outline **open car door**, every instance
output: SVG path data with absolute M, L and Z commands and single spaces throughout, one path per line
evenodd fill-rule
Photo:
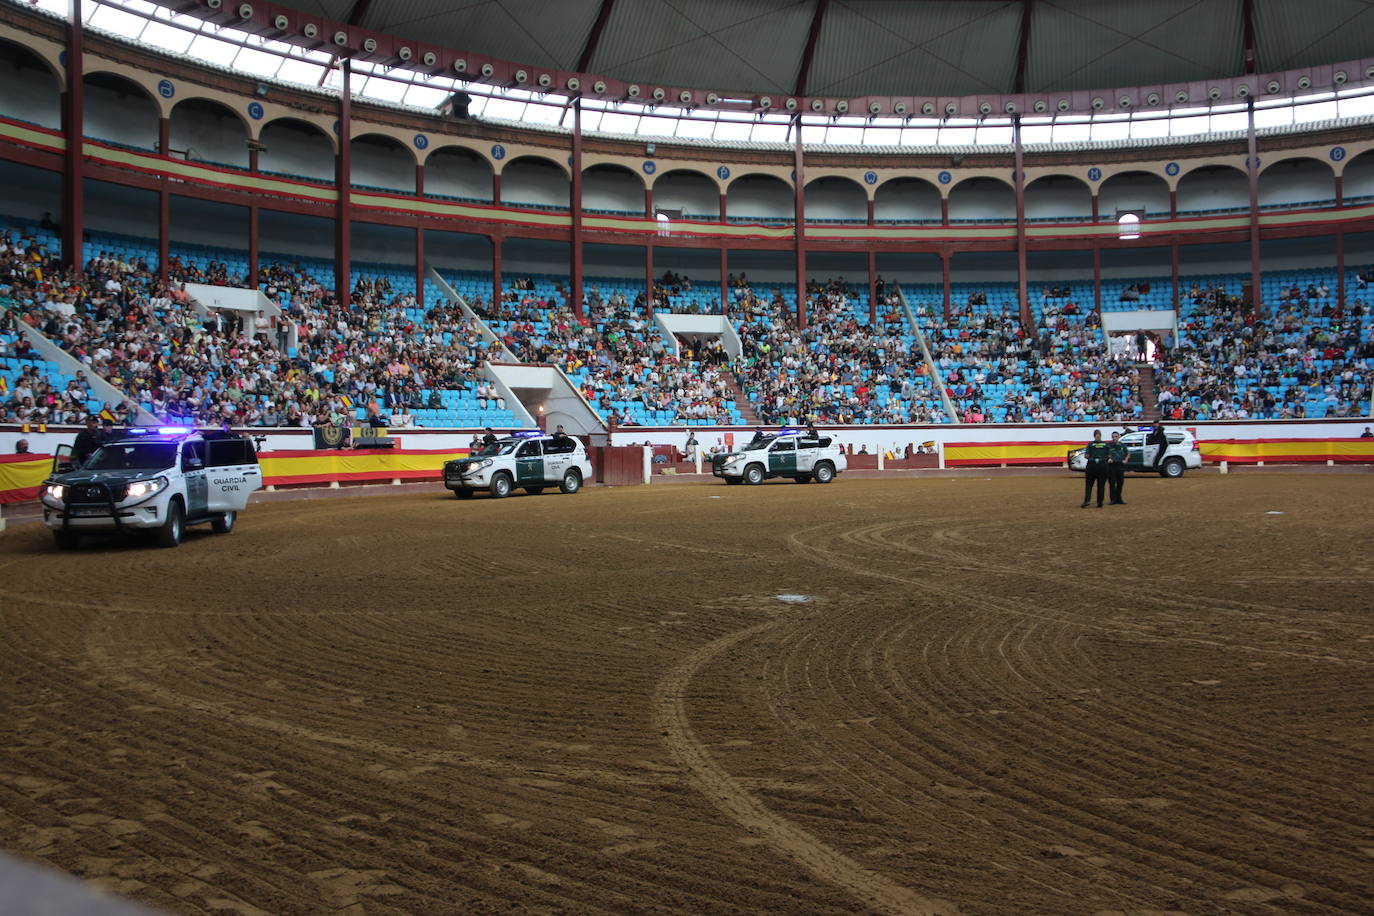
M 208 510 L 212 513 L 219 513 L 244 510 L 251 493 L 262 486 L 262 473 L 252 441 L 246 438 L 207 439 L 206 469 L 208 480 Z

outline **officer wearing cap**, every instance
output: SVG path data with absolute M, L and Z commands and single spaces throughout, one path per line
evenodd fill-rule
M 1113 431 L 1111 435 L 1111 440 L 1108 446 L 1108 455 L 1107 474 L 1110 505 L 1125 505 L 1122 495 L 1124 486 L 1125 465 L 1128 457 L 1128 450 L 1121 440 L 1121 432 Z
M 1084 448 L 1084 457 L 1086 461 L 1084 500 L 1081 507 L 1088 508 L 1091 504 L 1092 490 L 1095 482 L 1097 493 L 1097 507 L 1102 508 L 1105 485 L 1107 480 L 1107 469 L 1109 453 L 1109 446 L 1103 439 L 1100 429 L 1093 432 L 1094 439 Z
M 94 415 L 89 415 L 86 419 L 86 427 L 77 436 L 73 446 L 73 461 L 76 467 L 84 466 L 89 458 L 105 442 L 105 435 L 99 427 L 99 418 Z

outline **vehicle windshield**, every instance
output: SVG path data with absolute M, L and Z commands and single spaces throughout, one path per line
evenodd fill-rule
M 525 440 L 519 439 L 502 439 L 484 446 L 479 452 L 475 453 L 475 457 L 491 457 L 511 454 L 517 446 Z
M 136 442 L 105 445 L 96 451 L 81 470 L 126 470 L 141 469 L 157 470 L 170 467 L 176 462 L 177 448 L 176 443 L 159 442 Z
M 777 438 L 776 436 L 765 436 L 750 441 L 741 447 L 741 451 L 750 451 L 764 449 L 768 448 Z

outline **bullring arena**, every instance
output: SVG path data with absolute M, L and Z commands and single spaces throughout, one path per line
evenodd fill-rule
M 662 0 L 0 0 L 0 916 L 199 914 L 899 914 L 903 916 L 1248 916 L 1374 913 L 1374 3 L 1345 0 Z

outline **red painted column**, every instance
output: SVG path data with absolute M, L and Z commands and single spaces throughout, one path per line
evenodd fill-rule
M 875 225 L 875 201 L 871 196 L 867 201 L 867 225 L 871 227 Z
M 1016 212 L 1016 237 L 1019 304 L 1022 324 L 1029 329 L 1031 321 L 1027 284 L 1027 263 L 1025 213 L 1025 191 L 1023 150 L 1020 131 L 1020 116 L 1013 118 L 1014 162 L 1014 177 Z
M 415 172 L 415 187 L 414 192 L 416 197 L 423 197 L 425 193 L 425 168 L 423 164 L 417 162 Z
M 582 223 L 582 141 L 580 100 L 574 98 L 573 105 L 572 158 L 571 164 L 572 176 L 570 187 L 571 239 L 571 259 L 570 296 L 573 312 L 579 319 L 583 316 L 582 299 L 583 272 Z
M 730 292 L 728 278 L 728 249 L 723 242 L 720 249 L 720 276 L 721 298 L 721 314 L 728 316 L 730 309 Z M 722 194 L 722 204 L 724 199 Z
M 339 303 L 346 304 L 349 300 L 351 285 L 351 218 L 349 205 L 351 182 L 351 61 L 347 57 L 340 61 L 342 80 L 339 104 L 338 153 L 336 160 L 335 182 L 337 195 L 335 249 L 335 293 Z
M 653 192 L 651 187 L 646 186 L 644 192 L 644 216 L 649 219 L 654 219 L 655 215 L 653 199 Z
M 1258 190 L 1258 178 L 1259 166 L 1254 118 L 1254 101 L 1251 97 L 1247 103 L 1247 140 L 1248 146 L 1247 169 L 1249 178 L 1250 210 L 1251 279 L 1254 298 L 1253 308 L 1256 315 L 1261 315 L 1263 311 L 1261 288 L 1260 244 Z
M 1344 207 L 1343 192 L 1343 175 L 1337 175 L 1334 179 L 1334 191 L 1335 207 Z
M 951 253 L 946 249 L 940 253 L 942 268 L 943 302 L 943 315 L 947 322 L 951 317 Z
M 648 242 L 645 246 L 646 308 L 646 314 L 651 317 L 655 311 L 656 302 L 654 293 L 655 287 L 654 277 L 655 273 L 654 262 L 654 245 Z
M 69 12 L 66 27 L 66 81 L 61 103 L 61 126 L 66 143 L 62 181 L 62 206 L 61 227 L 63 264 L 79 273 L 84 270 L 83 236 L 84 232 L 83 160 L 84 94 L 83 22 L 81 0 L 69 0 Z
M 949 199 L 947 195 L 941 196 L 941 224 L 947 228 L 950 224 L 950 216 Z
M 719 196 L 719 221 L 725 224 L 728 220 L 728 197 L 725 192 L 721 192 Z
M 502 252 L 504 239 L 500 236 L 491 236 L 493 248 L 493 295 L 492 306 L 493 310 L 499 307 L 503 294 L 502 263 Z
M 794 117 L 794 236 L 796 263 L 797 324 L 799 328 L 805 329 L 807 320 L 806 291 L 806 268 L 805 249 L 804 188 L 805 184 L 800 115 Z
M 248 285 L 253 288 L 258 288 L 260 280 L 259 261 L 260 234 L 260 209 L 255 203 L 249 206 L 248 263 Z M 259 149 L 249 149 L 249 170 L 254 173 L 259 172 Z
M 1170 193 L 1170 219 L 1172 220 L 1177 219 L 1178 213 L 1178 194 L 1176 188 L 1171 188 Z
M 1100 216 L 1100 199 L 1098 193 L 1094 192 L 1091 196 L 1091 218 L 1093 223 L 1099 222 Z
M 426 259 L 425 248 L 424 227 L 416 225 L 415 234 L 415 257 L 416 301 L 419 306 L 425 306 L 425 284 L 426 274 L 425 263 Z
M 166 176 L 159 178 L 158 197 L 159 212 L 158 221 L 158 278 L 165 283 L 168 275 L 167 267 L 170 243 L 170 198 Z M 168 117 L 159 118 L 159 129 L 158 152 L 165 157 L 170 156 L 170 122 Z
M 877 278 L 876 259 L 876 251 L 870 247 L 868 254 L 868 280 L 869 302 L 869 322 L 871 326 L 876 323 L 876 282 Z M 872 204 L 870 200 L 870 223 L 871 219 Z
M 493 172 L 492 179 L 492 201 L 493 205 L 500 206 L 502 202 L 501 175 L 499 172 Z

